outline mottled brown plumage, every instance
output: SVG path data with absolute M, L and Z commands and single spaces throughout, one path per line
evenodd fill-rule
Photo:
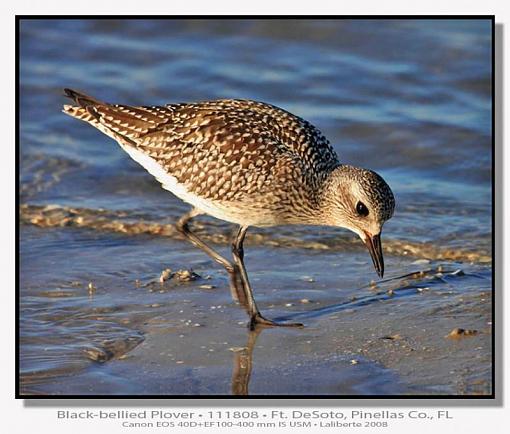
M 274 216 L 267 223 L 301 222 L 302 217 L 318 212 L 317 194 L 329 173 L 339 165 L 337 155 L 321 132 L 307 121 L 269 104 L 246 100 L 223 100 L 184 104 L 171 104 L 160 107 L 135 107 L 107 104 L 73 92 L 80 107 L 65 106 L 65 112 L 90 123 L 125 145 L 135 147 L 153 159 L 191 192 L 205 199 L 217 201 L 226 206 L 249 207 L 256 201 L 262 213 L 269 212 Z M 289 213 L 290 205 L 299 209 Z
M 244 266 L 242 245 L 248 226 L 271 226 L 283 224 L 307 224 L 345 227 L 357 233 L 367 245 L 378 273 L 382 276 L 384 269 L 380 239 L 382 224 L 392 216 L 395 203 L 391 189 L 381 177 L 372 171 L 341 164 L 335 152 L 321 132 L 307 121 L 273 105 L 249 100 L 222 100 L 193 103 L 134 107 L 106 103 L 67 88 L 65 93 L 76 102 L 77 106 L 64 105 L 64 112 L 89 123 L 117 141 L 126 152 L 159 180 L 165 188 L 193 206 L 193 210 L 179 221 L 178 228 L 191 242 L 205 251 L 230 272 L 232 285 L 240 288 L 247 300 L 252 325 L 256 323 L 275 324 L 262 318 L 255 304 Z M 186 223 L 193 217 L 204 213 L 241 225 L 233 244 L 234 265 L 225 259 L 190 232 Z

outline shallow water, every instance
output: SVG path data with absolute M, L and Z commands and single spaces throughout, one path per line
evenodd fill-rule
M 32 20 L 21 22 L 20 100 L 21 222 L 20 259 L 20 361 L 22 393 L 37 394 L 430 394 L 490 394 L 491 324 L 491 30 L 489 21 L 407 20 L 287 20 L 194 20 L 130 21 Z M 226 275 L 202 253 L 179 239 L 171 225 L 188 207 L 168 193 L 113 142 L 94 129 L 60 113 L 63 87 L 77 88 L 105 100 L 137 105 L 222 98 L 250 98 L 273 103 L 314 122 L 333 143 L 342 161 L 377 170 L 393 188 L 397 203 L 395 215 L 384 227 L 387 281 L 370 285 L 376 276 L 362 244 L 343 229 L 298 227 L 252 230 L 247 240 L 247 265 L 260 307 L 267 316 L 305 322 L 306 328 L 297 330 L 265 330 L 255 338 L 245 330 L 245 312 L 231 300 Z M 230 230 L 229 225 L 204 217 L 194 226 L 211 241 L 224 246 Z M 164 268 L 194 270 L 201 278 L 193 282 L 157 281 Z M 456 327 L 478 332 L 460 339 L 444 338 Z

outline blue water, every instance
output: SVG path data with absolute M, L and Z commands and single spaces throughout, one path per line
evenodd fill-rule
M 197 21 L 179 20 L 157 21 L 92 21 L 72 20 L 34 21 L 21 22 L 21 151 L 25 161 L 35 154 L 56 156 L 85 164 L 82 176 L 99 181 L 93 198 L 81 197 L 80 184 L 64 194 L 46 196 L 45 200 L 71 201 L 78 194 L 83 205 L 104 206 L 102 189 L 120 188 L 125 175 L 147 179 L 116 147 L 97 132 L 61 116 L 62 86 L 81 89 L 104 100 L 138 105 L 223 98 L 248 98 L 270 102 L 308 119 L 317 125 L 334 145 L 343 161 L 377 170 L 386 178 L 397 197 L 396 217 L 407 217 L 407 205 L 420 206 L 425 200 L 435 206 L 418 216 L 425 225 L 436 213 L 447 214 L 453 209 L 470 209 L 462 223 L 471 231 L 474 227 L 486 244 L 490 231 L 491 163 L 491 53 L 489 21 L 402 20 L 398 21 L 351 20 L 341 21 L 264 21 L 259 20 Z M 390 222 L 387 229 L 403 238 L 406 234 L 406 228 Z M 133 197 L 131 208 L 139 206 Z M 106 195 L 110 207 L 112 198 Z
M 222 98 L 246 98 L 270 102 L 311 121 L 327 136 L 344 162 L 377 170 L 386 180 L 395 194 L 397 205 L 394 217 L 385 225 L 383 238 L 402 243 L 426 244 L 436 251 L 461 251 L 476 255 L 470 272 L 484 276 L 480 291 L 491 287 L 491 110 L 491 25 L 490 20 L 305 20 L 22 20 L 20 26 L 20 100 L 21 204 L 112 210 L 121 210 L 151 221 L 170 223 L 188 207 L 166 192 L 112 141 L 96 130 L 61 113 L 63 87 L 76 88 L 105 101 L 135 105 L 151 105 Z M 22 229 L 21 296 L 31 307 L 26 312 L 28 334 L 40 332 L 42 340 L 49 332 L 36 321 L 40 321 L 51 330 L 52 318 L 49 323 L 37 315 L 49 309 L 79 309 L 88 298 L 78 298 L 53 299 L 34 302 L 34 292 L 53 290 L 60 282 L 100 280 L 109 285 L 128 275 L 133 282 L 138 274 L 145 279 L 166 261 L 158 258 L 159 241 L 63 228 L 37 229 L 25 224 Z M 312 240 L 336 236 L 334 231 L 292 228 L 294 237 Z M 387 268 L 395 276 L 408 265 L 405 251 L 394 251 Z M 356 287 L 375 277 L 353 265 L 353 275 L 342 277 Z M 25 345 L 27 373 L 39 367 L 38 348 Z M 143 250 L 145 242 L 157 244 L 147 247 L 147 262 L 130 256 L 132 248 Z M 94 258 L 94 249 L 111 249 L 115 246 L 115 255 Z M 173 242 L 172 249 L 178 257 L 189 254 L 183 244 Z M 473 261 L 461 254 L 454 268 Z M 361 250 L 344 262 L 358 264 Z M 78 336 L 82 327 L 73 325 L 67 332 Z M 53 348 L 61 356 L 62 346 Z M 108 306 L 115 298 L 102 301 Z M 129 304 L 130 296 L 121 301 Z

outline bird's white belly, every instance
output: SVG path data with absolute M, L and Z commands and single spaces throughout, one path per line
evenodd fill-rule
M 278 223 L 271 214 L 261 212 L 254 212 L 241 205 L 236 207 L 232 202 L 226 205 L 220 201 L 204 198 L 189 191 L 184 184 L 179 182 L 175 177 L 171 175 L 154 159 L 142 152 L 131 146 L 121 144 L 121 147 L 137 162 L 142 166 L 160 182 L 163 188 L 171 192 L 182 200 L 190 204 L 204 213 L 222 220 L 246 226 L 270 226 Z

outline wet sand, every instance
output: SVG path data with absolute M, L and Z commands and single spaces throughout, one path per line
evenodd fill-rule
M 247 263 L 260 309 L 267 317 L 305 323 L 304 329 L 266 329 L 257 334 L 246 330 L 247 317 L 242 308 L 231 300 L 226 274 L 201 253 L 185 243 L 160 237 L 128 237 L 82 230 L 62 229 L 45 230 L 28 225 L 22 229 L 27 242 L 58 240 L 51 258 L 25 252 L 24 258 L 33 267 L 34 275 L 23 276 L 22 311 L 24 319 L 49 323 L 45 342 L 40 340 L 43 329 L 36 330 L 38 346 L 30 345 L 30 339 L 22 332 L 22 394 L 96 394 L 205 395 L 228 394 L 285 395 L 389 395 L 412 394 L 474 395 L 491 393 L 491 308 L 490 267 L 387 256 L 388 278 L 376 285 L 365 278 L 371 266 L 368 254 L 362 249 L 348 254 L 282 247 L 250 246 L 247 250 Z M 160 283 L 160 272 L 167 268 L 174 271 L 191 268 L 200 278 L 184 282 L 175 277 Z M 68 253 L 79 244 L 82 250 L 77 265 Z M 470 334 L 448 337 L 455 328 L 477 331 Z

